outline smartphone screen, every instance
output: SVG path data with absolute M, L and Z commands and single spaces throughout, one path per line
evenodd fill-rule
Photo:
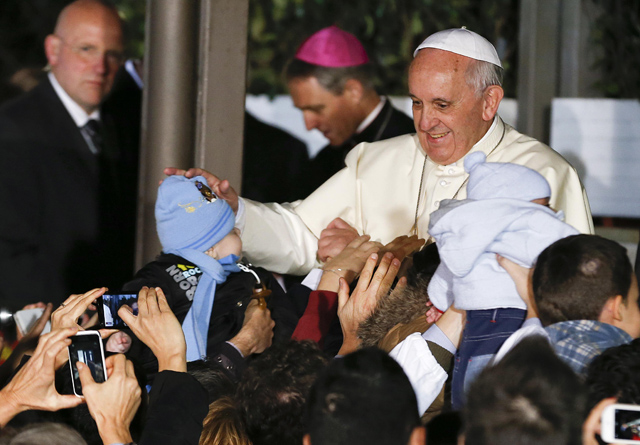
M 614 439 L 624 439 L 632 441 L 638 441 L 640 444 L 640 411 L 623 409 L 615 409 Z
M 138 315 L 137 294 L 104 294 L 98 302 L 99 315 L 101 324 L 105 327 L 112 328 L 117 328 L 126 327 L 126 325 L 118 315 L 117 312 L 122 305 L 126 304 L 132 308 L 134 315 Z
M 95 331 L 84 331 L 70 337 L 72 342 L 69 346 L 69 356 L 74 392 L 77 396 L 82 396 L 82 389 L 78 370 L 76 364 L 79 361 L 87 365 L 91 371 L 94 381 L 100 383 L 106 381 L 106 369 L 103 346 L 101 337 L 99 333 Z

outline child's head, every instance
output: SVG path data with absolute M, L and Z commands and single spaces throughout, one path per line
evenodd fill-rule
M 548 201 L 551 195 L 551 189 L 545 178 L 539 173 L 527 167 L 511 163 L 500 163 L 486 162 L 486 155 L 481 152 L 475 152 L 466 156 L 464 160 L 464 166 L 469 175 L 467 187 L 467 195 L 469 199 L 479 200 L 499 198 L 509 198 L 535 202 L 542 205 L 548 205 Z
M 557 322 L 573 320 L 600 320 L 619 327 L 627 332 L 634 338 L 640 336 L 640 309 L 638 305 L 638 286 L 625 248 L 613 241 L 594 235 L 574 235 L 555 242 L 542 252 L 537 260 L 532 279 L 533 291 L 541 322 L 546 326 Z
M 219 259 L 232 253 L 239 255 L 242 245 L 237 232 L 233 230 L 235 221 L 234 213 L 230 207 L 223 199 L 219 199 L 209 188 L 205 179 L 201 175 L 191 179 L 178 175 L 167 177 L 159 187 L 155 210 L 157 231 L 164 252 L 193 249 L 210 254 L 215 250 Z M 211 249 L 220 245 L 220 249 Z

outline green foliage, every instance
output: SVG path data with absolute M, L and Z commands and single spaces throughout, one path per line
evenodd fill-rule
M 606 97 L 615 98 L 640 98 L 640 3 L 636 0 L 591 0 L 604 11 L 596 17 L 592 26 L 592 37 L 594 44 L 600 46 L 602 55 L 594 66 L 603 72 L 602 80 L 595 85 L 602 91 Z
M 348 0 L 250 0 L 249 38 L 248 42 L 250 93 L 273 95 L 286 92 L 280 73 L 288 60 L 305 38 L 321 28 L 334 24 L 354 34 L 361 40 L 369 55 L 376 65 L 380 91 L 388 94 L 407 95 L 406 74 L 415 47 L 429 34 L 447 28 L 464 26 L 484 36 L 497 46 L 505 68 L 505 88 L 508 96 L 515 97 L 517 62 L 518 10 L 519 0 Z
M 140 59 L 144 56 L 145 21 L 146 1 L 142 0 L 112 0 L 118 10 L 120 16 L 125 24 L 126 50 L 127 56 Z

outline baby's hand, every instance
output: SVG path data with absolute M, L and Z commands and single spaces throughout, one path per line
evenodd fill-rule
M 131 337 L 126 333 L 122 331 L 118 331 L 110 336 L 106 344 L 106 350 L 113 353 L 126 353 L 130 349 L 132 342 Z
M 435 307 L 433 305 L 429 300 L 426 304 L 426 305 L 428 309 L 425 315 L 427 323 L 431 324 L 437 322 L 442 315 L 444 313 L 440 311 Z

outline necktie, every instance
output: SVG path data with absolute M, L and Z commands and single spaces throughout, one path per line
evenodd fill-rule
M 82 132 L 87 142 L 92 153 L 97 154 L 101 151 L 103 142 L 101 134 L 101 126 L 99 122 L 94 119 L 90 119 L 81 129 Z

